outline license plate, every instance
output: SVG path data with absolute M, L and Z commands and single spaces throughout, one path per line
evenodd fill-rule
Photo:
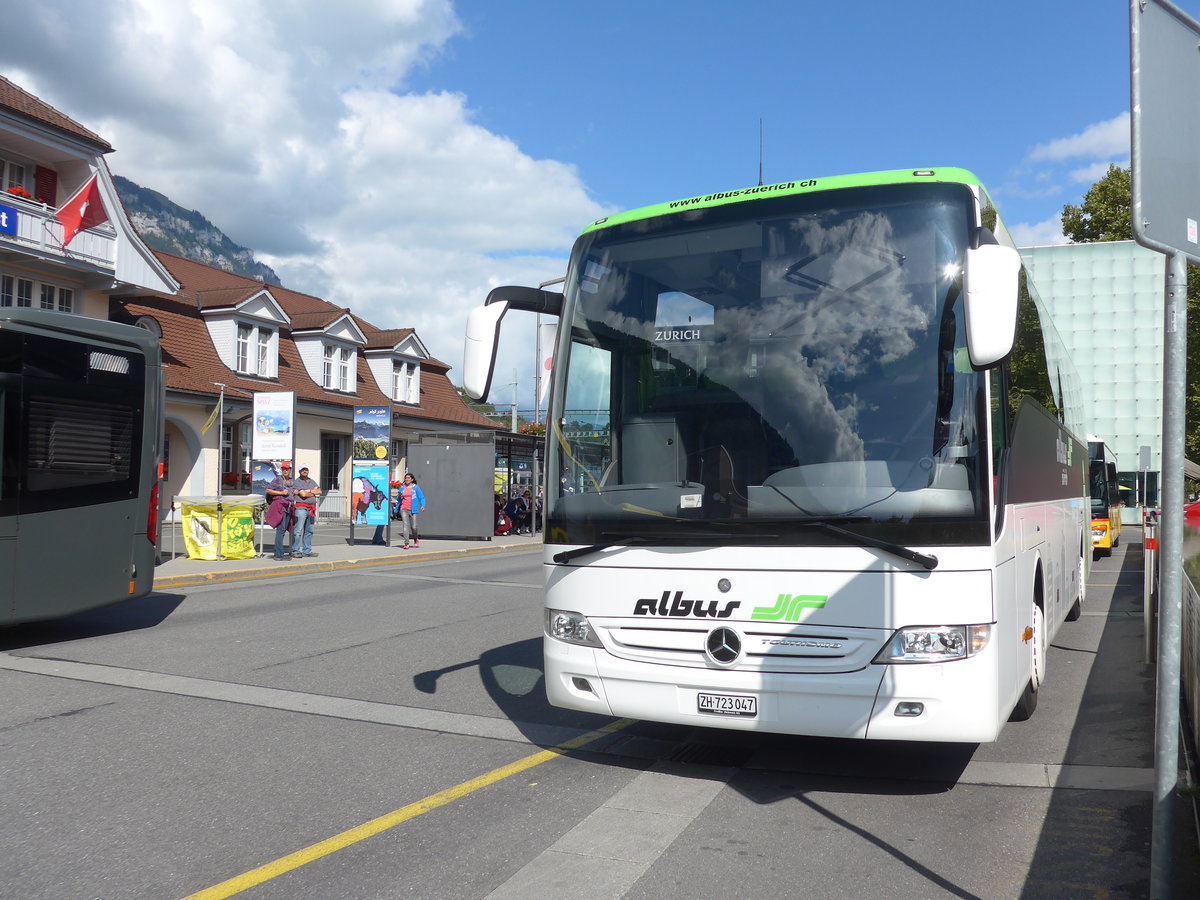
M 756 717 L 757 713 L 757 697 L 748 695 L 735 695 L 700 693 L 697 696 L 698 712 L 704 714 L 723 716 Z

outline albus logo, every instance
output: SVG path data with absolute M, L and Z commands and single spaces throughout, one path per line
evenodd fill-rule
M 736 608 L 742 604 L 738 601 L 729 601 L 721 608 L 719 601 L 683 600 L 683 591 L 674 591 L 674 597 L 669 590 L 663 592 L 659 598 L 644 598 L 636 601 L 633 615 L 642 616 L 698 617 L 728 618 Z

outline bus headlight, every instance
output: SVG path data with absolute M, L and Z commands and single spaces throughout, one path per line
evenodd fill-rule
M 547 609 L 545 615 L 545 631 L 548 636 L 565 642 L 589 647 L 602 648 L 602 644 L 596 637 L 588 619 L 581 614 L 575 612 Z
M 966 658 L 982 651 L 990 639 L 991 625 L 969 625 L 965 626 L 915 626 L 898 630 L 873 661 L 878 664 L 901 664 L 942 662 Z

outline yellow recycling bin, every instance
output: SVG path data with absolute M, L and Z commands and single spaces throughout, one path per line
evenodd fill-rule
M 235 500 L 184 502 L 182 508 L 182 528 L 188 558 L 205 560 L 254 558 L 258 555 L 254 543 L 257 505 L 239 497 Z

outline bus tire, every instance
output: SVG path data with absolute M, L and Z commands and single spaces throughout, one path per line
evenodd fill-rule
M 1078 564 L 1079 592 L 1077 597 L 1065 617 L 1065 621 L 1077 621 L 1080 617 L 1082 613 L 1082 606 L 1086 596 L 1086 578 L 1084 568 L 1084 560 L 1081 555 Z
M 1010 721 L 1026 721 L 1032 716 L 1037 707 L 1039 689 L 1044 679 L 1046 663 L 1045 634 L 1045 617 L 1040 605 L 1034 603 L 1032 610 L 1032 625 L 1031 652 L 1032 674 L 1009 718 Z
M 1009 722 L 1019 722 L 1029 720 L 1036 709 L 1038 701 L 1038 692 L 1032 688 L 1032 679 L 1025 687 L 1009 718 Z
M 1032 629 L 1033 635 L 1031 641 L 1033 668 L 1031 679 L 1035 693 L 1044 682 L 1047 665 L 1047 653 L 1044 611 L 1039 603 L 1034 603 L 1032 610 Z

